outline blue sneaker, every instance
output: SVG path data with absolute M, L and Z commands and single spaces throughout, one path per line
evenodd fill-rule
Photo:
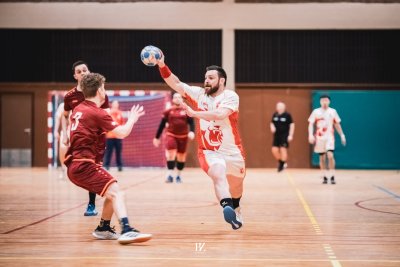
M 182 183 L 182 180 L 180 176 L 177 176 L 176 179 L 176 183 Z
M 223 209 L 224 218 L 227 223 L 231 224 L 232 228 L 235 230 L 236 230 L 242 227 L 242 223 L 240 220 L 240 218 L 238 218 L 236 213 L 234 209 L 233 208 L 229 206 L 225 206 Z
M 167 178 L 168 179 L 164 182 L 169 183 L 173 183 L 173 177 L 169 175 Z
M 87 207 L 87 209 L 84 214 L 84 216 L 96 216 L 98 213 L 95 208 L 95 205 L 89 203 Z

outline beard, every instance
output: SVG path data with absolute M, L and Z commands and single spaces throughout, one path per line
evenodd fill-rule
M 219 90 L 219 82 L 216 86 L 212 86 L 207 84 L 206 86 L 205 84 L 205 88 L 204 86 L 206 94 L 209 96 L 215 93 Z

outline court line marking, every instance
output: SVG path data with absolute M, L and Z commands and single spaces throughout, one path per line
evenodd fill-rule
M 90 256 L 68 257 L 61 256 L 59 257 L 0 257 L 0 261 L 3 260 L 86 260 L 111 260 L 115 259 L 124 260 L 164 260 L 187 261 L 207 261 L 211 260 L 216 261 L 255 261 L 263 262 L 261 261 L 276 262 L 330 262 L 334 261 L 336 265 L 332 266 L 341 266 L 339 261 L 335 260 L 323 259 L 300 259 L 268 258 L 261 259 L 259 258 L 227 258 L 205 257 L 191 257 L 187 258 L 171 257 L 138 257 L 130 256 L 132 257 L 122 256 L 111 257 L 101 256 Z M 391 263 L 400 263 L 400 259 L 398 260 L 364 259 L 342 259 L 341 262 L 368 262 Z
M 62 211 L 50 216 L 44 218 L 34 222 L 24 225 L 8 231 L 1 233 L 4 234 L 8 234 L 21 230 L 30 226 L 32 226 L 48 220 L 58 216 L 66 213 L 70 211 L 78 208 L 83 206 L 88 203 L 83 203 L 76 206 Z
M 5 232 L 0 233 L 3 234 L 9 234 L 26 228 L 31 226 L 36 225 L 48 220 L 64 214 L 68 212 L 78 208 L 86 205 L 88 203 L 86 202 L 85 202 L 78 205 L 59 212 L 55 214 L 49 216 L 25 225 L 21 226 Z M 142 184 L 146 183 L 149 181 L 159 177 L 159 175 L 155 176 L 153 176 L 148 179 L 132 184 L 122 188 L 122 190 L 126 190 L 130 188 L 135 187 Z
M 380 198 L 376 198 L 364 200 L 358 201 L 354 203 L 355 206 L 362 209 L 375 212 L 383 213 L 387 214 L 400 215 L 400 213 L 398 213 L 386 211 L 375 209 L 369 208 L 362 205 L 362 203 L 372 201 L 386 199 L 392 199 L 388 197 L 382 198 L 381 196 Z
M 376 188 L 388 194 L 393 197 L 397 200 L 400 201 L 400 195 L 398 195 L 383 187 L 375 185 L 372 185 Z
M 312 225 L 317 236 L 323 235 L 323 233 L 310 207 L 304 197 L 302 193 L 295 183 L 293 178 L 290 173 L 286 169 L 285 173 L 287 178 L 292 186 L 295 190 L 300 201 Z M 323 244 L 324 251 L 333 267 L 342 267 L 342 266 L 340 262 L 337 258 L 330 244 Z

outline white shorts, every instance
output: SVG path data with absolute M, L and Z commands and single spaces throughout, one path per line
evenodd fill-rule
M 314 148 L 314 152 L 317 153 L 325 153 L 329 151 L 334 151 L 335 147 L 335 142 L 334 138 L 330 138 L 318 139 L 317 137 L 316 142 Z
M 201 168 L 207 173 L 210 167 L 215 164 L 219 164 L 223 165 L 226 169 L 226 175 L 232 175 L 237 177 L 244 178 L 246 173 L 244 157 L 240 154 L 231 155 L 227 155 L 221 154 L 215 151 L 205 150 L 199 150 L 199 160 Z

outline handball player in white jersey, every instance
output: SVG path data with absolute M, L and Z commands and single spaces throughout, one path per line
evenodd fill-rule
M 196 119 L 196 135 L 199 146 L 198 151 L 199 160 L 201 167 L 208 175 L 212 179 L 216 196 L 222 207 L 225 221 L 231 225 L 234 230 L 239 229 L 243 223 L 239 204 L 243 191 L 243 182 L 245 175 L 245 164 L 244 153 L 238 129 L 238 119 L 239 97 L 234 91 L 225 89 L 227 77 L 226 73 L 223 68 L 216 66 L 210 66 L 206 68 L 206 72 L 204 78 L 204 87 L 190 86 L 180 81 L 179 78 L 172 73 L 164 61 L 163 55 L 158 64 L 161 76 L 169 86 L 184 97 L 190 105 L 182 104 L 188 115 Z
M 341 120 L 336 110 L 329 107 L 330 103 L 330 97 L 327 95 L 321 95 L 320 100 L 321 107 L 313 110 L 308 120 L 309 124 L 308 130 L 309 134 L 309 142 L 316 145 L 314 147 L 314 152 L 319 154 L 320 167 L 323 175 L 323 184 L 328 184 L 328 177 L 330 177 L 331 184 L 335 184 L 335 163 L 334 154 L 335 144 L 334 129 L 335 127 L 341 138 L 342 145 L 346 145 L 346 139 L 340 124 Z M 328 157 L 328 164 L 326 164 L 326 160 Z M 314 130 L 314 124 L 315 126 L 315 133 Z

